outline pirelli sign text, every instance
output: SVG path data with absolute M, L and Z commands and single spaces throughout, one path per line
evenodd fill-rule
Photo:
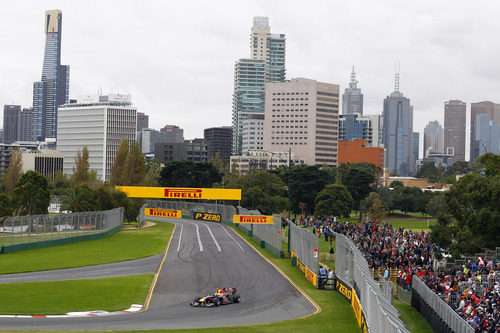
M 251 215 L 233 215 L 233 223 L 255 224 L 273 224 L 273 216 L 269 216 Z
M 184 188 L 162 187 L 124 186 L 116 186 L 116 189 L 126 193 L 128 197 L 153 198 L 193 200 L 241 200 L 241 189 L 227 189 L 205 188 Z
M 181 210 L 162 209 L 158 208 L 145 208 L 145 216 L 159 217 L 174 218 L 182 218 L 182 214 Z

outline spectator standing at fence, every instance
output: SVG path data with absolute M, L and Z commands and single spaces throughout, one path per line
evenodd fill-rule
M 330 252 L 329 250 L 330 256 L 330 261 L 333 261 L 333 257 L 334 251 L 333 247 L 330 247 Z
M 333 273 L 332 269 L 329 269 L 328 272 L 328 285 L 332 285 L 333 283 Z
M 318 287 L 319 289 L 323 289 L 324 287 L 324 285 L 328 276 L 326 268 L 325 268 L 322 266 L 320 266 L 319 271 L 319 283 Z
M 385 281 L 389 280 L 389 270 L 387 265 L 384 272 L 384 276 L 383 277 Z

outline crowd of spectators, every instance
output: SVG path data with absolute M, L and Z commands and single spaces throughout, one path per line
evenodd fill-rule
M 371 268 L 380 268 L 384 273 L 384 278 L 389 278 L 389 269 L 396 269 L 398 273 L 398 283 L 407 290 L 411 290 L 411 282 L 415 275 L 420 277 L 423 281 L 465 320 L 474 328 L 475 332 L 500 332 L 500 263 L 493 260 L 478 258 L 474 261 L 469 261 L 458 269 L 451 268 L 447 270 L 440 266 L 433 270 L 434 253 L 440 248 L 430 241 L 430 234 L 423 231 L 417 232 L 402 228 L 393 229 L 391 224 L 372 222 L 366 222 L 361 224 L 343 223 L 332 218 L 306 219 L 298 222 L 304 226 L 312 227 L 314 232 L 319 237 L 324 236 L 326 241 L 331 241 L 332 231 L 342 234 L 350 238 L 363 254 Z

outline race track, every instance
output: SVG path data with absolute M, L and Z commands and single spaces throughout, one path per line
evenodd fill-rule
M 317 308 L 270 264 L 228 227 L 221 224 L 179 219 L 169 221 L 177 224 L 167 256 L 157 281 L 148 310 L 139 313 L 96 317 L 62 318 L 0 318 L 0 329 L 78 330 L 114 330 L 188 328 L 196 328 L 243 325 L 272 322 L 302 317 L 315 312 Z M 236 287 L 241 296 L 241 303 L 222 306 L 215 308 L 193 308 L 188 305 L 197 296 L 203 296 L 214 291 L 218 287 Z M 87 268 L 94 271 L 93 276 L 99 276 L 95 271 L 96 266 Z

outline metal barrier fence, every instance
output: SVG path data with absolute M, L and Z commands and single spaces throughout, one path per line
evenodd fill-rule
M 94 211 L 66 214 L 33 215 L 10 217 L 5 220 L 0 228 L 1 234 L 2 248 L 16 245 L 45 242 L 87 235 L 103 233 L 123 225 L 124 211 L 123 207 L 107 211 Z
M 364 257 L 351 240 L 341 234 L 335 233 L 336 237 L 336 260 L 335 273 L 339 278 L 353 287 L 360 301 L 362 309 L 366 316 L 367 325 L 370 332 L 408 332 L 405 327 L 403 322 L 399 319 L 399 315 L 397 311 L 383 294 L 376 281 L 372 278 L 372 274 Z
M 302 263 L 313 272 L 317 273 L 319 266 L 319 257 L 315 256 L 315 252 L 314 250 L 319 248 L 319 242 L 318 238 L 313 235 L 310 231 L 297 227 L 294 223 L 290 221 L 290 251 L 296 254 Z
M 473 333 L 474 329 L 454 311 L 451 307 L 429 288 L 425 284 L 421 279 L 414 276 L 412 280 L 412 288 L 413 292 L 412 301 L 412 306 L 416 308 L 427 320 L 435 330 L 443 331 L 443 325 L 445 324 L 452 332 L 459 333 Z
M 281 240 L 281 219 L 279 215 L 275 215 L 273 218 L 274 224 L 258 225 L 259 224 L 253 225 L 253 232 L 252 230 L 253 237 L 265 241 L 267 248 L 277 256 L 280 257 L 280 253 L 282 245 Z M 261 215 L 260 214 L 251 214 L 254 215 Z M 250 212 L 255 213 L 255 210 Z M 239 226 L 243 225 L 240 222 Z

